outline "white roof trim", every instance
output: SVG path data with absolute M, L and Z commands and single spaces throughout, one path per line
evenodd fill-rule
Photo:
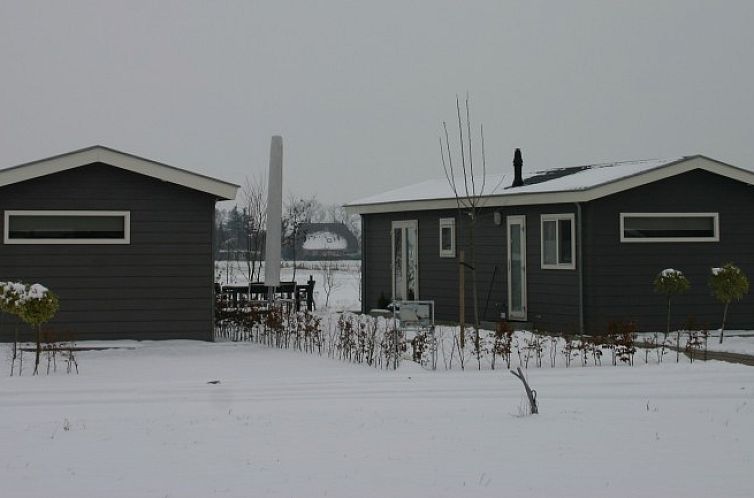
M 507 190 L 500 194 L 485 197 L 482 202 L 485 207 L 496 207 L 586 202 L 651 183 L 696 169 L 701 169 L 748 184 L 754 184 L 754 171 L 746 170 L 702 156 L 698 155 L 688 157 L 644 172 L 585 189 L 516 194 L 514 190 Z M 358 214 L 370 214 L 394 212 L 445 209 L 454 209 L 458 207 L 454 197 L 413 201 L 402 201 L 367 204 L 349 204 L 345 206 L 348 212 Z
M 136 156 L 98 145 L 84 149 L 0 170 L 0 187 L 64 171 L 89 164 L 98 162 L 203 192 L 214 195 L 223 200 L 231 200 L 235 198 L 239 186 L 213 178 Z

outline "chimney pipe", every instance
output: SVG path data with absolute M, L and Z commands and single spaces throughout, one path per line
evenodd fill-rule
M 516 148 L 515 150 L 513 162 L 514 170 L 514 179 L 511 187 L 518 187 L 524 185 L 522 174 L 523 161 L 521 152 L 520 148 Z

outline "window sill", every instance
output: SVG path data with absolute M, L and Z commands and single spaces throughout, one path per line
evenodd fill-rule
M 541 269 L 544 270 L 574 270 L 576 269 L 575 265 L 571 264 L 567 265 L 541 265 Z

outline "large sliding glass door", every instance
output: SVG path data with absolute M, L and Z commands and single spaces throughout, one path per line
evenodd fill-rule
M 393 221 L 392 226 L 392 271 L 393 289 L 392 296 L 394 300 L 418 300 L 418 223 L 415 219 L 407 221 Z

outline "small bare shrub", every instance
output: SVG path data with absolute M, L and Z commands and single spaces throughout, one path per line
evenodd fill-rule
M 493 336 L 491 356 L 491 369 L 495 370 L 496 361 L 496 357 L 499 356 L 506 362 L 506 369 L 510 369 L 513 335 L 513 329 L 507 321 L 501 320 L 496 325 L 496 329 Z
M 634 357 L 636 350 L 635 342 L 637 336 L 636 332 L 637 328 L 635 323 L 630 321 L 612 321 L 608 326 L 608 334 L 615 337 L 615 345 L 614 354 L 617 359 L 624 363 L 632 366 Z
M 564 344 L 561 352 L 564 356 L 566 368 L 570 367 L 571 361 L 574 357 L 578 356 L 579 341 L 573 336 L 568 334 L 563 336 Z

